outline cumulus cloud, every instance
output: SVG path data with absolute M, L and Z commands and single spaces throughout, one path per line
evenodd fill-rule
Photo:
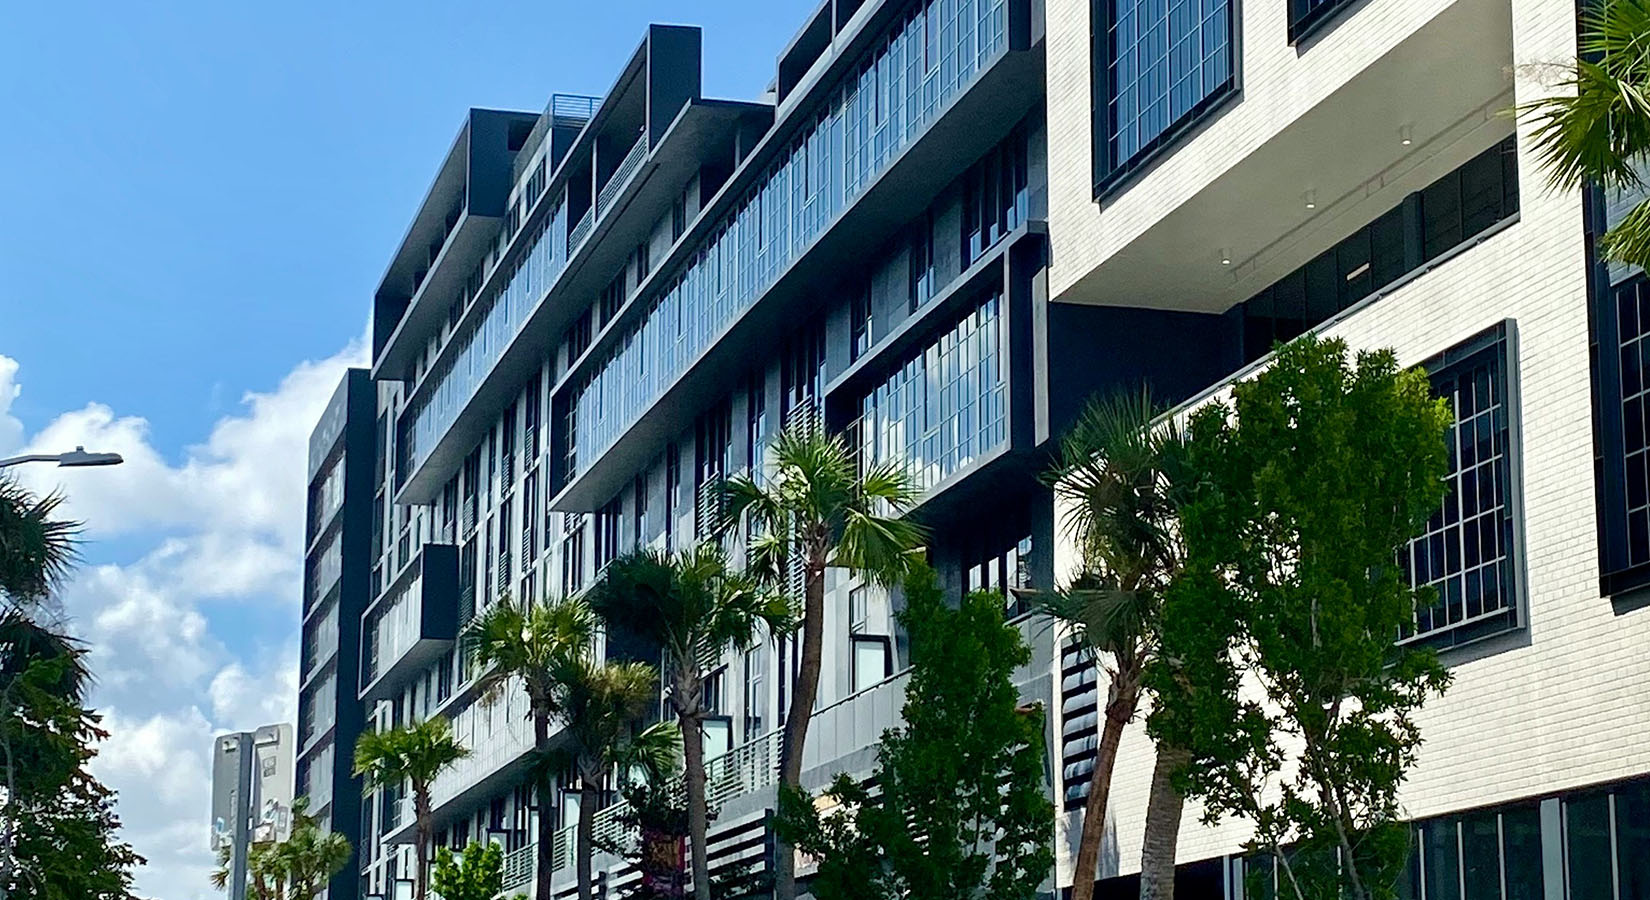
M 358 340 L 327 359 L 300 363 L 271 390 L 245 393 L 236 412 L 220 419 L 175 460 L 157 448 L 146 418 L 95 403 L 62 414 L 31 435 L 9 411 L 26 375 L 13 360 L 0 355 L 0 452 L 54 452 L 77 445 L 121 453 L 127 462 L 120 467 L 88 470 L 24 467 L 19 474 L 35 490 L 63 489 L 66 514 L 85 522 L 85 563 L 61 592 L 61 606 L 75 632 L 89 644 L 96 681 L 92 700 L 111 735 L 93 762 L 93 771 L 118 793 L 125 839 L 150 861 L 138 874 L 138 893 L 177 900 L 216 898 L 208 884 L 209 748 L 213 734 L 295 719 L 298 656 L 297 611 L 301 587 L 307 439 L 346 367 L 366 363 L 364 341 Z

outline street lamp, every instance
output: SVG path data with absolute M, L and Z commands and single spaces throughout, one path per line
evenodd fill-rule
M 119 453 L 86 452 L 83 446 L 77 446 L 73 451 L 57 454 L 29 454 L 4 459 L 0 459 L 0 468 L 31 462 L 55 462 L 60 467 L 85 467 L 118 465 L 124 461 Z

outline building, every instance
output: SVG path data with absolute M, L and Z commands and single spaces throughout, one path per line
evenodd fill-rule
M 1420 721 L 1426 744 L 1400 798 L 1417 825 L 1410 897 L 1643 897 L 1650 881 L 1650 656 L 1650 611 L 1643 608 L 1650 530 L 1646 529 L 1640 355 L 1644 274 L 1598 266 L 1591 240 L 1616 204 L 1547 187 L 1526 126 L 1505 113 L 1550 89 L 1536 63 L 1576 58 L 1578 4 L 1570 0 L 1317 0 L 1173 2 L 1164 41 L 1163 5 L 1127 0 L 1049 0 L 1049 22 L 1095 21 L 1095 31 L 1050 28 L 1048 42 L 1051 295 L 1056 304 L 1172 309 L 1220 321 L 1238 359 L 1207 388 L 1210 393 L 1265 361 L 1272 342 L 1312 330 L 1346 339 L 1354 348 L 1393 347 L 1404 364 L 1425 363 L 1436 389 L 1456 409 L 1451 500 L 1409 549 L 1410 577 L 1439 587 L 1440 605 L 1420 612 L 1411 639 L 1438 647 L 1455 680 L 1446 697 L 1428 704 Z M 1112 794 L 1102 896 L 1132 896 L 1154 749 L 1137 727 L 1125 735 Z M 1241 895 L 1243 823 L 1203 827 L 1189 809 L 1178 846 L 1184 897 Z M 1064 775 L 1075 780 L 1089 770 L 1079 734 L 1064 744 Z M 1093 693 L 1074 679 L 1062 706 L 1079 710 Z M 1062 546 L 1057 565 L 1073 566 L 1076 554 Z M 1077 812 L 1063 823 L 1074 842 Z
M 1489 384 L 1478 426 L 1497 451 L 1459 479 L 1493 473 L 1477 519 L 1484 542 L 1472 566 L 1426 553 L 1414 565 L 1463 599 L 1418 621 L 1415 638 L 1443 646 L 1457 685 L 1426 713 L 1427 750 L 1404 798 L 1420 825 L 1427 898 L 1482 893 L 1484 828 L 1494 831 L 1496 890 L 1531 883 L 1517 866 L 1540 860 L 1543 897 L 1605 897 L 1586 878 L 1625 877 L 1647 812 L 1646 615 L 1633 597 L 1650 566 L 1639 388 L 1636 307 L 1639 276 L 1597 267 L 1587 248 L 1608 203 L 1548 191 L 1506 109 L 1540 88 L 1519 65 L 1575 55 L 1575 0 L 824 0 L 779 55 L 773 84 L 755 103 L 702 97 L 698 29 L 652 25 L 602 98 L 554 95 L 541 113 L 470 110 L 374 296 L 371 426 L 342 439 L 344 458 L 373 458 L 369 543 L 344 546 L 342 570 L 366 572 L 355 675 L 339 650 L 337 697 L 378 727 L 443 714 L 473 752 L 433 786 L 438 844 L 496 841 L 506 849 L 506 890 L 529 889 L 537 815 L 556 817 L 556 898 L 572 895 L 573 786 L 540 810 L 523 776 L 532 734 L 520 691 L 481 697 L 455 641 L 464 623 L 491 603 L 576 594 L 614 557 L 639 545 L 678 548 L 707 537 L 720 481 L 757 467 L 777 430 L 803 420 L 843 433 L 866 460 L 900 459 L 919 480 L 932 560 L 953 590 L 1045 586 L 1075 564 L 1040 476 L 1056 437 L 1094 391 L 1149 381 L 1158 399 L 1191 403 L 1266 360 L 1273 342 L 1316 328 L 1430 364 L 1441 392 Z M 724 660 L 712 684 L 712 872 L 766 867 L 779 720 L 797 654 L 787 640 Z M 869 769 L 878 735 L 899 718 L 906 656 L 888 595 L 835 570 L 828 575 L 826 670 L 804 765 L 806 783 Z M 1021 690 L 1049 707 L 1061 856 L 1048 888 L 1065 888 L 1093 740 L 1091 667 L 1023 617 L 1035 653 Z M 361 798 L 359 894 L 395 897 L 409 879 L 413 822 L 393 790 Z M 1137 729 L 1125 738 L 1103 875 L 1113 896 L 1128 895 L 1153 753 Z M 1242 827 L 1203 828 L 1188 814 L 1180 848 L 1187 898 L 1242 896 Z M 1415 551 L 1467 536 L 1459 518 L 1443 521 Z M 618 859 L 602 858 L 605 891 L 633 877 Z
M 209 845 L 216 854 L 228 848 L 230 873 L 229 900 L 240 900 L 245 896 L 247 853 L 252 844 L 283 841 L 290 835 L 294 784 L 294 752 L 293 729 L 290 724 L 263 725 L 254 731 L 223 734 L 214 738 L 212 753 L 212 825 Z
M 353 749 L 366 715 L 358 698 L 362 618 L 371 600 L 369 552 L 375 538 L 374 488 L 381 483 L 384 460 L 374 440 L 379 426 L 378 391 L 365 369 L 351 369 L 342 379 L 310 437 L 307 462 L 306 551 L 298 712 L 296 777 L 299 792 L 310 799 L 308 812 L 326 829 L 344 835 L 358 856 L 363 845 L 361 780 L 352 773 Z M 328 897 L 357 897 L 359 875 L 353 862 L 332 880 Z

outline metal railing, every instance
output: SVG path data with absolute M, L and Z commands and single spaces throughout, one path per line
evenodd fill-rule
M 503 892 L 507 893 L 516 888 L 523 887 L 533 880 L 535 872 L 536 841 L 504 855 L 502 863 L 502 875 L 501 888 Z
M 570 229 L 568 235 L 568 255 L 571 256 L 582 244 L 591 232 L 595 217 L 595 208 L 593 205 Z
M 595 208 L 598 216 L 607 209 L 646 156 L 648 148 L 647 135 L 642 133 L 613 172 L 609 179 L 599 192 Z

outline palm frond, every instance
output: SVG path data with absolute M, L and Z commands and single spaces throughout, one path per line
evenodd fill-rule
M 50 595 L 78 560 L 78 540 L 81 524 L 57 516 L 64 499 L 61 494 L 35 495 L 7 476 L 0 475 L 0 595 L 21 606 L 32 606 Z

